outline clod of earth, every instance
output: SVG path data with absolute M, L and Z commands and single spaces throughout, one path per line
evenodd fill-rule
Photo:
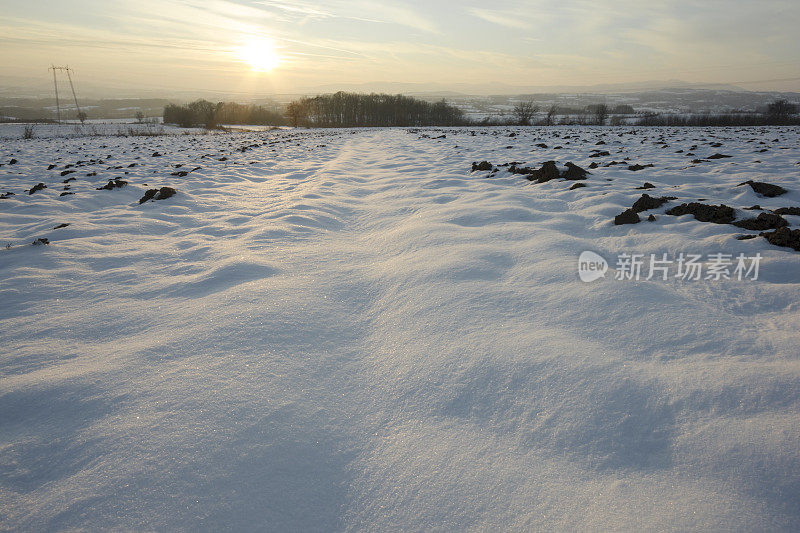
M 674 216 L 680 216 L 688 214 L 694 215 L 695 219 L 704 222 L 710 222 L 718 224 L 729 224 L 733 222 L 736 217 L 734 209 L 725 205 L 714 205 L 702 204 L 695 201 L 690 203 L 685 203 L 667 210 L 666 214 Z
M 28 189 L 28 194 L 31 195 L 40 190 L 47 188 L 45 184 L 43 183 L 38 183 L 38 184 L 34 186 L 29 190 Z
M 567 180 L 583 180 L 587 178 L 588 171 L 568 161 L 565 165 L 568 169 L 560 176 Z
M 141 204 L 151 199 L 158 193 L 158 189 L 150 189 L 145 192 L 145 193 L 141 199 L 140 197 L 139 204 Z
M 55 229 L 59 229 L 67 227 L 71 224 L 69 223 L 63 223 L 58 225 L 53 228 L 55 231 Z
M 173 188 L 169 187 L 163 187 L 160 189 L 151 189 L 147 190 L 141 199 L 139 200 L 139 204 L 142 204 L 152 199 L 157 200 L 161 200 L 169 198 L 174 195 L 178 192 Z
M 756 182 L 752 180 L 749 180 L 738 185 L 738 186 L 749 185 L 756 193 L 766 197 L 775 197 L 784 194 L 788 191 L 782 187 L 777 185 L 761 182 Z
M 671 200 L 675 199 L 675 197 L 652 197 L 645 193 L 638 199 L 634 203 L 631 209 L 637 213 L 652 209 L 656 209 Z
M 472 163 L 472 171 L 490 171 L 494 168 L 493 167 L 491 163 L 487 161 L 483 161 L 479 163 L 475 162 Z
M 570 190 L 574 190 L 582 187 L 586 187 L 586 184 L 584 183 L 579 182 L 574 184 L 568 189 Z
M 614 222 L 615 225 L 634 224 L 640 222 L 640 218 L 637 212 L 630 208 L 615 217 Z
M 780 215 L 767 213 L 760 213 L 757 217 L 734 222 L 733 225 L 744 229 L 761 231 L 771 229 L 775 229 L 788 226 L 788 222 L 782 217 Z
M 629 171 L 637 171 L 642 170 L 648 168 L 654 167 L 654 165 L 652 164 L 643 165 L 639 164 L 633 164 L 635 165 L 630 165 L 628 168 Z
M 796 207 L 787 207 L 779 208 L 773 211 L 775 214 L 782 215 L 791 215 L 800 216 L 800 207 Z
M 745 235 L 740 235 L 736 236 L 736 239 L 739 240 L 748 240 L 753 239 L 757 237 L 757 235 L 753 234 L 743 234 Z
M 5 199 L 11 196 L 13 196 L 16 194 L 10 191 L 2 194 L 0 194 L 0 199 Z
M 707 159 L 711 160 L 727 158 L 731 158 L 733 156 L 728 155 L 724 155 L 719 153 L 716 153 L 712 155 L 707 157 Z
M 582 180 L 587 178 L 588 171 L 570 162 L 566 163 L 566 170 L 562 172 L 558 168 L 555 161 L 548 161 L 543 163 L 541 169 L 531 169 L 530 167 L 514 168 L 511 172 L 527 174 L 527 179 L 539 183 L 543 183 L 555 179 L 562 178 L 568 180 Z
M 109 180 L 107 184 L 101 187 L 96 188 L 96 190 L 112 190 L 116 188 L 121 188 L 127 185 L 129 182 L 119 179 L 113 179 Z
M 49 240 L 46 238 L 38 238 L 31 243 L 33 245 L 47 245 L 49 244 Z
M 531 181 L 535 181 L 539 183 L 543 183 L 561 177 L 555 161 L 548 161 L 543 163 L 541 168 L 532 172 L 527 178 Z
M 655 188 L 655 187 L 652 183 L 646 182 L 640 187 L 635 188 L 638 190 L 645 190 Z
M 72 173 L 74 173 L 77 171 L 73 170 L 65 170 L 60 173 L 60 174 L 62 177 Z
M 154 200 L 163 200 L 173 196 L 178 192 L 174 188 L 168 187 L 162 187 L 155 196 Z
M 516 164 L 518 163 L 512 163 L 510 167 L 508 168 L 508 172 L 515 174 L 519 174 L 528 175 L 535 171 L 530 167 L 517 167 Z M 503 165 L 499 165 L 502 167 Z
M 763 232 L 759 234 L 765 238 L 773 245 L 792 248 L 797 251 L 800 251 L 800 229 L 790 229 L 787 227 L 782 227 L 770 232 Z
M 656 221 L 656 217 L 652 214 L 650 214 L 647 220 L 651 222 L 652 222 Z

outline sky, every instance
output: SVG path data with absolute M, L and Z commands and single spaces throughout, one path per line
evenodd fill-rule
M 86 87 L 104 87 L 125 93 L 139 90 L 220 91 L 231 93 L 292 93 L 384 82 L 413 84 L 421 89 L 490 91 L 492 86 L 536 87 L 581 86 L 667 80 L 707 83 L 735 84 L 749 90 L 800 90 L 800 2 L 794 0 L 728 1 L 554 0 L 459 0 L 206 0 L 0 0 L 0 85 L 46 84 L 50 64 L 68 65 L 75 70 L 76 82 Z

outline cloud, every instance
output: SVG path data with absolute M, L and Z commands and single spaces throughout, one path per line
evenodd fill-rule
M 480 8 L 470 8 L 469 12 L 473 15 L 485 21 L 502 26 L 510 28 L 523 29 L 529 29 L 533 26 L 531 23 L 519 17 L 513 13 L 509 13 L 495 10 L 491 10 Z
M 421 14 L 419 10 L 399 2 L 388 3 L 376 1 L 354 0 L 332 0 L 326 3 L 326 9 L 320 8 L 318 2 L 305 2 L 301 0 L 292 2 L 287 2 L 283 0 L 257 0 L 257 4 L 274 9 L 306 19 L 324 19 L 339 18 L 370 23 L 393 24 L 408 27 L 430 33 L 437 33 L 439 30 L 436 23 Z

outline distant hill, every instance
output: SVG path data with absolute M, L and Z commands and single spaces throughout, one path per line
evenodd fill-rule
M 78 103 L 89 119 L 109 119 L 132 118 L 136 117 L 137 113 L 141 113 L 146 117 L 160 117 L 169 101 L 162 98 L 138 99 L 103 99 L 99 100 L 79 98 Z M 23 120 L 52 119 L 56 117 L 56 101 L 54 97 L 42 98 L 25 97 L 21 98 L 5 97 L 0 97 L 0 117 L 19 119 Z M 76 118 L 77 111 L 71 98 L 62 98 L 60 103 L 63 118 L 71 120 Z
M 469 84 L 465 83 L 445 84 L 388 82 L 375 82 L 355 84 L 328 84 L 297 89 L 299 93 L 327 93 L 341 91 L 400 93 L 410 95 L 478 95 L 507 95 L 531 93 L 623 93 L 671 88 L 710 90 L 745 91 L 742 87 L 728 84 L 691 83 L 678 80 L 625 83 L 586 85 L 517 85 L 501 83 Z
M 604 91 L 598 89 L 611 89 L 611 85 L 575 88 L 564 90 L 511 91 L 508 86 L 494 86 L 499 91 L 509 91 L 490 94 L 481 94 L 450 90 L 435 91 L 411 90 L 422 88 L 417 84 L 391 84 L 385 91 L 391 94 L 403 94 L 431 102 L 443 99 L 473 115 L 496 115 L 510 112 L 515 104 L 523 100 L 532 100 L 541 110 L 556 105 L 563 108 L 584 108 L 589 105 L 600 103 L 611 105 L 628 104 L 638 111 L 689 113 L 701 113 L 752 112 L 759 111 L 776 99 L 781 98 L 800 104 L 800 92 L 749 91 L 725 86 L 701 88 L 691 84 L 678 84 L 673 86 L 635 90 Z M 200 98 L 206 98 L 212 101 L 229 101 L 271 106 L 285 104 L 301 96 L 330 93 L 346 90 L 346 86 L 329 86 L 305 93 L 254 96 L 196 93 L 146 98 L 79 98 L 79 103 L 90 119 L 111 119 L 134 118 L 140 112 L 146 117 L 161 117 L 167 103 L 184 103 Z M 31 96 L 17 97 L 0 94 L 0 117 L 28 120 L 56 118 L 55 98 L 51 96 Z M 70 98 L 61 98 L 62 116 L 73 120 L 77 113 Z M 371 92 L 365 84 L 355 92 Z

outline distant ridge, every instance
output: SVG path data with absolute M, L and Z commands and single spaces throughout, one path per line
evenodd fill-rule
M 325 93 L 341 91 L 401 93 L 412 95 L 441 95 L 445 96 L 530 94 L 543 93 L 590 93 L 595 94 L 636 92 L 646 90 L 681 89 L 692 89 L 738 91 L 748 91 L 741 87 L 729 84 L 692 83 L 678 80 L 586 85 L 515 85 L 503 83 L 481 84 L 468 84 L 464 83 L 444 84 L 390 82 L 375 82 L 355 84 L 330 84 L 297 88 L 298 93 Z

